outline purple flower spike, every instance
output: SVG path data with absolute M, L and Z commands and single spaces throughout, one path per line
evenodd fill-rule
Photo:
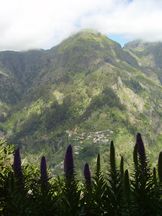
M 140 133 L 137 133 L 136 142 L 137 147 L 137 151 L 138 153 L 140 158 L 144 160 L 146 159 L 145 156 L 145 149 L 143 141 Z
M 86 183 L 87 184 L 91 184 L 91 174 L 88 163 L 86 163 L 84 167 L 84 175 Z
M 64 168 L 65 176 L 68 177 L 73 177 L 74 175 L 74 167 L 73 154 L 72 147 L 70 144 L 67 148 L 66 154 L 65 155 L 64 164 Z
M 13 168 L 15 176 L 19 179 L 22 179 L 23 175 L 21 165 L 21 161 L 20 152 L 19 148 L 17 148 L 14 153 L 14 157 Z
M 41 181 L 45 183 L 46 182 L 48 181 L 47 167 L 46 162 L 46 158 L 43 156 L 42 155 L 40 168 L 41 174 Z
M 138 153 L 141 166 L 143 175 L 147 174 L 147 159 L 146 157 L 144 144 L 142 140 L 141 135 L 140 133 L 137 133 L 136 141 L 137 153 Z
M 160 152 L 158 162 L 158 174 L 160 183 L 162 183 L 162 152 Z

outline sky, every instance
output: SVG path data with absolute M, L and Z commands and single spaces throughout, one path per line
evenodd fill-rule
M 140 39 L 148 41 L 162 41 L 162 27 L 161 23 L 162 19 L 162 0 L 0 0 L 0 50 L 13 50 L 44 49 L 48 49 L 56 45 L 72 34 L 86 28 L 94 29 L 121 43 L 122 46 L 128 41 L 136 39 Z

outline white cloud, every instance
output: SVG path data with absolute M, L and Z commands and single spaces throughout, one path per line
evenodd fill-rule
M 36 48 L 49 48 L 57 44 L 72 33 L 80 30 L 84 28 L 94 28 L 106 34 L 119 34 L 131 39 L 136 39 L 138 38 L 151 41 L 162 41 L 162 28 L 160 23 L 162 19 L 162 0 L 135 0 L 131 2 L 128 0 L 4 0 L 0 0 L 0 50 L 12 49 L 17 50 L 22 50 Z

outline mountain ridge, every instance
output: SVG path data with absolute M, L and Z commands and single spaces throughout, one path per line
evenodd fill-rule
M 83 156 L 89 161 L 93 162 L 96 152 L 100 151 L 103 155 L 103 161 L 107 154 L 107 144 L 113 139 L 121 154 L 126 154 L 129 162 L 130 154 L 130 150 L 134 142 L 134 136 L 137 131 L 141 132 L 150 150 L 150 154 L 154 159 L 154 153 L 153 149 L 159 149 L 162 138 L 162 90 L 161 81 L 162 73 L 159 62 L 161 50 L 156 53 L 154 49 L 148 48 L 145 44 L 141 55 L 134 49 L 130 48 L 130 44 L 123 48 L 117 43 L 109 39 L 105 36 L 97 32 L 86 31 L 76 34 L 65 40 L 60 44 L 55 47 L 48 50 L 39 50 L 20 53 L 10 52 L 0 53 L 0 69 L 2 72 L 2 79 L 0 83 L 1 94 L 0 95 L 1 102 L 0 107 L 0 129 L 8 141 L 20 146 L 31 161 L 32 154 L 37 154 L 46 153 L 52 162 L 53 152 L 57 160 L 54 164 L 50 162 L 51 167 L 59 168 L 61 164 L 60 158 L 68 142 L 71 142 L 74 146 L 75 154 L 81 164 Z M 15 95 L 14 90 L 18 91 L 16 99 L 6 100 L 12 93 Z M 152 56 L 153 67 L 150 62 L 150 56 Z M 8 81 L 10 88 L 5 86 Z M 128 143 L 124 149 L 122 146 Z

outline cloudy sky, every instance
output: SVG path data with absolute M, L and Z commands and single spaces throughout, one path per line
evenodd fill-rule
M 122 44 L 127 41 L 135 39 L 141 39 L 149 41 L 162 41 L 162 0 L 0 0 L 0 50 L 24 50 L 38 48 L 42 48 L 47 49 L 57 44 L 73 33 L 86 28 L 93 28 L 107 35 L 111 38 L 116 40 Z

